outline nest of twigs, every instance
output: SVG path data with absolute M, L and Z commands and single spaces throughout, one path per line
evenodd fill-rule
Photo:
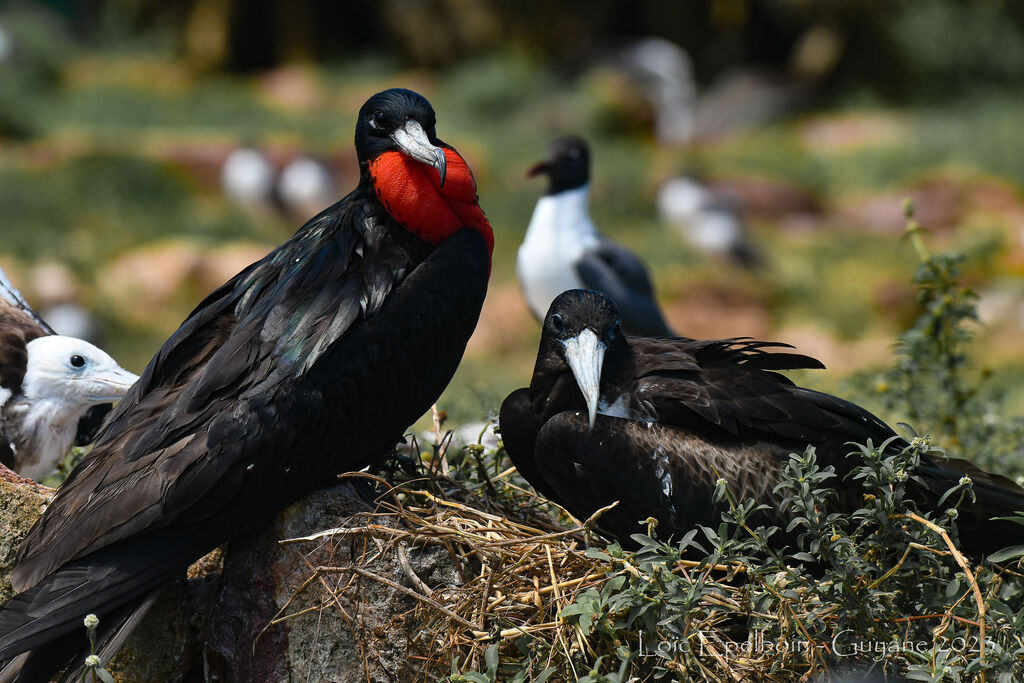
M 338 536 L 360 541 L 364 550 L 345 563 L 322 567 L 311 561 L 312 576 L 296 593 L 328 574 L 345 577 L 319 609 L 342 609 L 338 598 L 355 603 L 367 580 L 410 598 L 414 606 L 407 615 L 416 626 L 407 651 L 415 680 L 496 681 L 584 680 L 589 682 L 670 679 L 721 681 L 813 679 L 851 671 L 904 675 L 908 666 L 935 670 L 951 636 L 978 634 L 985 649 L 986 611 L 981 592 L 1000 593 L 1004 578 L 989 571 L 979 591 L 979 578 L 942 528 L 912 513 L 892 522 L 915 531 L 912 543 L 891 548 L 892 557 L 864 567 L 878 576 L 823 575 L 790 566 L 787 559 L 762 565 L 739 549 L 681 556 L 688 551 L 641 538 L 648 544 L 635 552 L 622 551 L 590 530 L 606 508 L 582 523 L 536 495 L 518 476 L 499 447 L 488 451 L 478 444 L 448 456 L 444 438 L 428 452 L 421 454 L 413 443 L 404 473 L 348 475 L 375 480 L 379 493 L 376 511 L 348 521 L 349 526 L 286 542 L 317 544 Z M 837 655 L 833 634 L 849 631 L 866 643 L 922 637 L 930 653 L 915 658 L 900 650 Z M 906 614 L 906 600 L 925 580 L 943 587 L 955 573 L 967 579 L 932 612 Z M 429 549 L 445 555 L 458 574 L 456 581 L 423 580 L 408 556 Z M 992 664 L 982 649 L 974 666 Z M 860 610 L 864 616 L 854 630 L 851 614 Z M 1002 645 L 1005 650 L 1022 639 L 1009 636 Z M 371 637 L 359 645 L 363 653 L 374 647 Z
M 613 563 L 590 552 L 609 543 L 591 529 L 608 507 L 582 522 L 535 494 L 510 466 L 495 472 L 493 465 L 509 463 L 492 451 L 484 463 L 482 446 L 471 446 L 462 453 L 462 469 L 449 468 L 445 439 L 429 453 L 420 454 L 424 463 L 417 476 L 389 474 L 388 480 L 362 472 L 345 476 L 373 479 L 381 491 L 375 511 L 349 521 L 346 528 L 332 529 L 307 537 L 283 542 L 317 545 L 330 538 L 369 540 L 362 555 L 347 565 L 317 566 L 296 594 L 327 575 L 348 575 L 322 609 L 337 609 L 339 598 L 356 602 L 363 581 L 376 582 L 416 600 L 412 618 L 419 626 L 418 637 L 410 641 L 410 656 L 419 680 L 462 680 L 452 672 L 495 670 L 496 660 L 504 671 L 520 673 L 516 680 L 576 680 L 589 672 L 608 644 L 601 634 L 581 628 L 579 620 L 564 619 L 561 611 L 587 591 L 602 591 L 615 577 L 627 575 L 643 581 L 654 581 L 626 553 Z M 702 612 L 689 615 L 700 640 L 696 659 L 674 651 L 658 658 L 661 666 L 710 680 L 740 680 L 749 675 L 759 679 L 763 660 L 724 658 L 723 653 L 740 651 L 730 613 L 743 610 L 743 582 L 733 580 L 745 569 L 737 564 L 713 565 L 680 559 L 671 571 L 681 572 L 696 581 L 709 582 L 720 588 Z M 460 575 L 459 586 L 428 586 L 407 560 L 411 548 L 443 547 Z M 395 581 L 371 569 L 388 555 L 402 567 L 403 581 Z M 474 471 L 470 481 L 460 476 L 468 466 Z M 502 674 L 482 680 L 508 680 Z M 623 643 L 637 650 L 643 642 Z M 372 649 L 368 641 L 360 649 Z
M 410 656 L 421 662 L 422 680 L 432 680 L 451 673 L 453 661 L 459 670 L 485 669 L 484 650 L 497 641 L 500 650 L 516 649 L 514 642 L 523 637 L 556 644 L 543 668 L 560 665 L 559 656 L 571 661 L 586 644 L 577 630 L 557 616 L 579 591 L 601 586 L 609 578 L 606 571 L 585 554 L 587 530 L 582 526 L 566 529 L 530 493 L 522 491 L 519 505 L 508 499 L 493 498 L 481 491 L 471 492 L 439 474 L 432 478 L 414 479 L 391 487 L 378 478 L 378 483 L 388 487 L 375 512 L 366 516 L 368 523 L 291 541 L 315 543 L 326 537 L 345 536 L 371 539 L 372 556 L 346 566 L 317 567 L 310 583 L 319 575 L 340 573 L 379 582 L 416 600 L 415 621 L 422 625 L 419 639 L 411 643 Z M 409 547 L 442 546 L 458 569 L 463 585 L 439 588 L 426 585 L 407 560 Z M 403 569 L 404 586 L 365 567 L 391 554 Z M 338 592 L 339 598 L 358 589 L 358 582 L 352 580 Z

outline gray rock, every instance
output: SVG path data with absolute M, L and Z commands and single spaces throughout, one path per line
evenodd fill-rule
M 14 565 L 19 545 L 43 511 L 54 490 L 37 484 L 30 479 L 22 477 L 6 467 L 0 464 L 0 603 L 7 601 L 15 594 L 10 581 L 10 573 Z
M 283 546 L 278 540 L 308 536 L 328 529 L 373 524 L 395 525 L 391 518 L 352 516 L 373 511 L 349 483 L 313 494 L 282 513 L 274 523 L 234 539 L 226 549 L 223 576 L 206 643 L 204 659 L 208 681 L 314 681 L 338 683 L 374 681 L 404 681 L 413 678 L 414 661 L 409 658 L 410 642 L 418 634 L 420 625 L 410 614 L 417 600 L 373 579 L 344 573 L 323 573 L 303 589 L 318 567 L 358 567 L 397 584 L 412 588 L 413 582 L 400 566 L 395 551 L 378 555 L 378 543 L 365 535 L 339 536 Z M 445 548 L 437 546 L 406 548 L 410 569 L 432 590 L 458 586 L 460 580 Z M 351 587 L 341 596 L 336 591 L 351 582 Z M 270 623 L 287 615 L 296 615 L 274 624 Z
M 218 548 L 191 566 L 186 575 L 168 585 L 135 630 L 130 635 L 106 668 L 111 672 L 119 683 L 147 683 L 153 681 L 168 683 L 202 680 L 202 656 L 203 640 L 212 612 L 219 584 L 223 560 L 223 550 Z

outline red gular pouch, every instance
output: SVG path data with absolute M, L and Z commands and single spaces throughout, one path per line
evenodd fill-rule
M 390 215 L 408 230 L 435 247 L 457 231 L 466 228 L 479 232 L 485 239 L 492 254 L 494 240 L 492 228 L 478 202 L 476 185 L 471 171 L 465 161 L 455 150 L 445 148 L 447 165 L 445 184 L 441 186 L 439 172 L 433 167 L 422 163 L 396 151 L 382 153 L 369 163 L 369 170 L 376 194 Z

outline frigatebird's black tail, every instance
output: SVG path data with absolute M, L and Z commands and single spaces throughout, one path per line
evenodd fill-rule
M 68 665 L 75 661 L 76 652 L 83 651 L 82 660 L 88 655 L 83 649 L 81 634 L 70 633 L 44 644 L 36 649 L 20 654 L 10 661 L 0 664 L 0 683 L 48 683 L 54 680 L 64 667 L 75 668 Z M 68 676 L 61 676 L 61 682 L 68 680 Z
M 940 505 L 938 501 L 946 491 L 957 486 L 962 477 L 970 477 L 975 502 L 970 502 L 969 495 L 957 508 L 956 524 L 959 536 L 959 546 L 967 553 L 973 555 L 988 554 L 1012 545 L 1024 545 L 1024 525 L 998 518 L 1011 517 L 1024 512 L 1024 489 L 1013 481 L 1000 475 L 984 471 L 966 460 L 952 458 L 944 460 L 937 458 L 922 462 L 917 474 L 926 486 L 915 485 L 909 488 L 910 495 L 922 505 L 922 509 L 938 512 L 956 505 L 960 496 L 955 494 Z
M 8 663 L 24 653 L 32 652 L 28 659 L 17 662 L 22 672 L 9 680 L 21 683 L 40 681 L 45 683 L 72 661 L 77 653 L 89 654 L 83 618 L 91 612 L 100 618 L 98 642 L 101 648 L 116 637 L 126 622 L 136 623 L 138 610 L 154 597 L 154 592 L 222 539 L 222 530 L 184 529 L 180 527 L 153 531 L 140 546 L 140 539 L 133 545 L 115 544 L 67 564 L 9 600 L 0 612 L 0 662 Z
M 74 631 L 53 640 L 37 648 L 24 653 L 7 662 L 0 662 L 0 683 L 47 683 L 54 680 L 62 670 L 58 683 L 70 683 L 81 680 L 86 658 L 94 653 L 99 656 L 102 666 L 106 666 L 134 628 L 153 605 L 162 590 L 158 589 L 139 602 L 133 602 L 103 616 L 96 630 L 94 643 L 87 642 L 78 631 Z

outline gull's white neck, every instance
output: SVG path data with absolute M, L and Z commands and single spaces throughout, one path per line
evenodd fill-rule
M 538 319 L 542 319 L 554 298 L 564 291 L 584 287 L 576 271 L 576 264 L 585 253 L 599 244 L 599 237 L 588 213 L 589 185 L 543 197 L 537 203 L 523 242 L 518 251 L 516 266 L 518 278 L 528 305 Z
M 589 246 L 592 241 L 596 241 L 597 231 L 588 214 L 589 192 L 589 183 L 578 188 L 542 197 L 537 203 L 524 239 L 524 245 L 537 243 L 580 251 L 580 246 Z

